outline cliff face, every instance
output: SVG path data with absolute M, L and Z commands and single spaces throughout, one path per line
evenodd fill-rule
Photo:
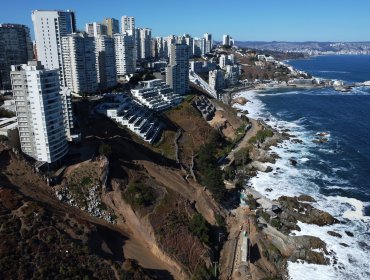
M 127 277 L 134 279 L 154 279 L 153 274 L 139 267 L 136 263 L 125 258 L 121 249 L 128 237 L 98 220 L 94 222 L 88 216 L 74 208 L 67 207 L 55 199 L 41 179 L 31 169 L 23 159 L 1 144 L 0 149 L 0 163 L 1 167 L 0 182 L 0 278 L 4 279 L 59 278 L 59 279 L 88 277 L 90 279 L 114 279 Z

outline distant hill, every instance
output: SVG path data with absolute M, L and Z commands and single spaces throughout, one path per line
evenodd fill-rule
M 347 53 L 370 54 L 370 42 L 316 42 L 312 41 L 302 42 L 294 42 L 274 41 L 270 42 L 256 41 L 236 41 L 235 44 L 239 47 L 268 50 L 290 52 L 301 52 L 317 54 L 330 52 L 337 53 Z

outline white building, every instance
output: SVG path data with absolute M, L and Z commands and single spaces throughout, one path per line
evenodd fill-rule
M 92 23 L 87 23 L 85 27 L 85 30 L 88 35 L 88 36 L 95 37 L 102 35 L 107 35 L 107 27 L 106 25 L 101 23 L 94 22 Z
M 74 11 L 48 11 L 36 10 L 32 12 L 32 19 L 34 28 L 37 54 L 37 60 L 47 69 L 59 69 L 59 76 L 61 80 L 61 85 L 65 85 L 63 71 L 62 45 L 61 45 L 62 37 L 72 33 L 76 31 Z
M 132 94 L 139 102 L 147 107 L 156 111 L 162 111 L 170 108 L 178 104 L 182 101 L 182 97 L 179 95 L 174 93 L 172 88 L 168 85 L 161 79 L 153 79 L 155 80 L 145 81 L 139 82 L 138 88 L 131 90 Z
M 225 84 L 224 73 L 222 70 L 214 70 L 209 72 L 209 85 L 213 90 L 218 91 L 224 88 L 225 88 Z
M 72 104 L 72 97 L 71 90 L 67 87 L 65 87 L 60 91 L 63 109 L 65 133 L 68 141 L 72 141 L 74 136 L 72 135 L 72 131 L 74 128 L 74 120 Z
M 83 33 L 75 33 L 62 37 L 62 48 L 63 64 L 65 85 L 69 87 L 74 93 L 95 93 L 98 89 L 98 84 L 96 64 L 96 60 L 95 41 L 93 37 L 90 37 Z
M 124 77 L 135 72 L 135 58 L 134 54 L 135 48 L 135 44 L 134 37 L 129 35 L 127 33 L 123 34 L 114 34 L 115 54 L 116 68 L 117 78 L 119 79 Z
M 24 153 L 38 161 L 42 162 L 53 163 L 59 160 L 68 153 L 68 146 L 65 132 L 62 102 L 60 92 L 60 88 L 58 70 L 46 70 L 39 62 L 33 61 L 26 64 L 12 66 L 11 78 L 14 98 L 16 102 L 16 107 L 21 148 Z
M 109 94 L 104 96 L 103 103 L 99 104 L 95 111 L 105 115 L 121 125 L 124 126 L 145 141 L 153 144 L 159 137 L 163 129 L 163 125 L 153 113 L 153 111 L 141 105 L 126 94 Z
M 95 43 L 96 47 L 97 79 L 100 89 L 104 89 L 112 87 L 117 84 L 116 73 L 116 66 L 115 47 L 115 43 L 113 38 L 106 36 L 99 36 L 95 38 Z
M 206 33 L 204 34 L 205 44 L 205 53 L 210 53 L 212 49 L 213 45 L 212 35 L 208 33 Z
M 227 64 L 228 66 L 228 56 L 227 56 L 223 54 L 222 54 L 219 59 L 219 65 L 221 69 L 225 69 L 226 67 Z
M 142 60 L 150 58 L 152 54 L 151 49 L 151 29 L 145 28 L 140 28 L 136 29 L 136 38 L 137 58 Z
M 134 36 L 135 30 L 135 18 L 132 16 L 122 16 L 121 21 L 121 33 L 126 33 L 129 35 Z
M 183 44 L 171 44 L 170 59 L 169 64 L 166 68 L 166 83 L 173 89 L 176 94 L 185 95 L 189 88 L 189 49 L 187 45 Z
M 226 69 L 225 79 L 228 86 L 232 86 L 237 84 L 238 82 L 239 77 L 240 73 L 240 69 L 238 65 L 228 65 L 227 64 Z
M 230 35 L 223 35 L 222 45 L 223 44 L 225 46 L 230 46 Z

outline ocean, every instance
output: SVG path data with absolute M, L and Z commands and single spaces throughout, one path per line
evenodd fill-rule
M 288 267 L 290 279 L 370 279 L 370 107 L 370 87 L 358 87 L 347 93 L 338 92 L 333 89 L 301 89 L 254 91 L 241 92 L 237 96 L 242 96 L 250 101 L 245 106 L 238 105 L 234 106 L 248 110 L 251 118 L 260 118 L 277 130 L 287 131 L 303 142 L 295 144 L 288 140 L 271 149 L 281 157 L 272 165 L 273 171 L 269 173 L 260 172 L 247 183 L 268 197 L 274 199 L 282 195 L 294 196 L 308 193 L 318 201 L 312 205 L 330 213 L 343 223 L 322 227 L 299 223 L 300 231 L 294 231 L 295 235 L 311 235 L 319 237 L 326 242 L 328 251 L 334 252 L 336 257 L 331 257 L 331 265 L 327 266 L 289 262 Z M 289 64 L 300 70 L 306 71 L 317 77 L 343 80 L 349 83 L 370 81 L 370 56 L 319 56 L 304 60 L 288 61 Z M 318 143 L 314 141 L 323 132 L 328 142 Z M 342 238 L 334 237 L 328 234 L 328 230 L 342 234 Z M 299 163 L 295 166 L 291 166 L 290 159 L 294 159 Z M 345 231 L 353 233 L 353 237 L 349 236 Z

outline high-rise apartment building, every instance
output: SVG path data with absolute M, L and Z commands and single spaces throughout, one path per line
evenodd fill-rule
M 230 46 L 230 36 L 228 35 L 223 35 L 222 45 L 223 44 L 225 46 Z
M 184 40 L 185 42 L 184 43 L 188 46 L 189 50 L 189 57 L 192 57 L 193 55 L 193 39 L 190 35 L 186 34 L 184 36 Z
M 11 89 L 11 82 L 10 77 L 11 65 L 23 64 L 27 63 L 28 60 L 32 60 L 33 56 L 32 48 L 33 48 L 29 32 L 29 28 L 24 25 L 18 24 L 0 24 L 0 90 L 7 90 Z
M 107 26 L 101 23 L 94 22 L 92 23 L 87 23 L 85 27 L 85 30 L 88 35 L 88 36 L 95 37 L 102 35 L 107 35 Z
M 50 11 L 36 10 L 32 12 L 32 19 L 34 27 L 37 54 L 37 58 L 46 69 L 59 69 L 59 71 L 62 86 L 66 85 L 64 81 L 63 66 L 62 47 L 61 45 L 62 37 L 75 32 L 76 28 L 75 17 L 74 12 L 70 11 Z
M 115 50 L 115 46 L 114 39 L 110 37 L 106 36 L 97 36 L 95 39 L 96 51 L 97 67 L 97 76 L 99 87 L 101 90 L 115 86 L 117 84 L 116 79 L 116 69 Z
M 111 18 L 105 18 L 103 22 L 107 29 L 107 35 L 111 37 L 115 34 L 118 33 L 119 33 L 119 21 L 117 19 Z
M 11 81 L 16 108 L 19 133 L 22 151 L 29 156 L 40 162 L 53 163 L 59 160 L 68 153 L 68 146 L 65 131 L 63 109 L 60 91 L 59 77 L 58 70 L 49 70 L 44 68 L 40 62 L 32 61 L 27 64 L 15 65 L 11 66 Z
M 205 54 L 206 53 L 205 48 L 206 42 L 205 38 L 194 38 L 193 43 L 193 55 L 196 56 L 201 56 Z
M 205 44 L 205 53 L 210 53 L 212 49 L 213 45 L 212 35 L 208 33 L 206 33 L 204 34 Z
M 129 35 L 134 36 L 135 30 L 135 18 L 131 16 L 122 16 L 121 21 L 121 33 L 126 33 Z
M 134 53 L 135 49 L 135 44 L 134 37 L 126 33 L 124 34 L 116 34 L 112 37 L 114 37 L 115 50 L 116 70 L 118 79 L 125 77 L 125 75 L 134 73 L 136 64 L 135 61 L 135 57 Z
M 62 37 L 62 48 L 63 64 L 65 85 L 69 87 L 74 93 L 95 93 L 98 89 L 96 61 L 95 41 L 93 37 L 89 37 L 84 33 L 75 33 Z
M 170 54 L 170 59 L 169 64 L 166 68 L 166 83 L 171 86 L 176 94 L 185 95 L 188 90 L 189 86 L 189 47 L 185 44 L 174 44 L 169 48 L 171 49 Z
M 145 28 L 138 28 L 140 29 L 136 29 L 136 38 L 138 55 L 137 58 L 142 60 L 150 58 L 152 53 L 151 50 L 151 29 Z

